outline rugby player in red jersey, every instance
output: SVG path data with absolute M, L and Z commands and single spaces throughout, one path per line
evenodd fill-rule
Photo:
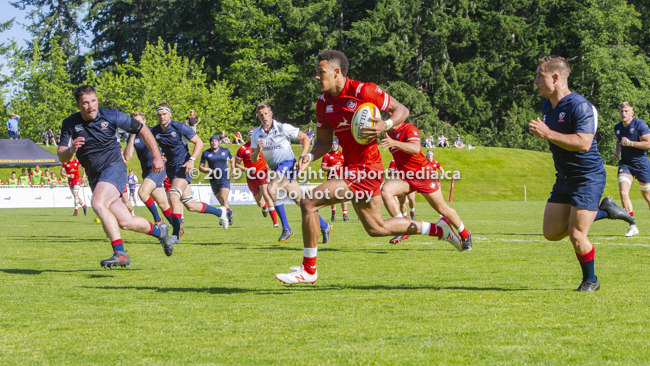
M 415 211 L 415 191 L 412 191 L 408 195 L 399 197 L 396 199 L 398 200 L 401 214 L 402 217 L 408 217 L 407 215 L 406 202 L 408 198 L 408 204 L 410 208 L 410 217 L 412 220 L 416 220 Z M 392 174 L 397 171 L 397 166 L 394 158 L 390 163 L 388 169 L 388 173 Z M 393 240 L 397 239 L 399 237 L 396 237 L 390 242 L 394 244 Z
M 63 163 L 62 166 L 65 170 L 65 173 L 68 178 L 68 184 L 70 189 L 73 194 L 74 198 L 74 203 L 75 207 L 73 216 L 78 216 L 78 208 L 80 205 L 83 209 L 85 215 L 87 215 L 87 207 L 79 197 L 79 193 L 81 181 L 81 172 L 84 170 L 79 161 L 75 157 L 70 161 Z
M 382 201 L 380 188 L 383 180 L 383 165 L 377 143 L 375 139 L 390 129 L 398 129 L 409 114 L 409 110 L 375 84 L 356 81 L 347 78 L 348 64 L 347 58 L 341 51 L 329 50 L 318 55 L 316 66 L 316 78 L 319 89 L 323 92 L 317 103 L 317 135 L 312 151 L 299 160 L 299 169 L 304 170 L 312 160 L 321 158 L 330 150 L 335 134 L 345 154 L 344 171 L 344 179 L 330 179 L 312 190 L 301 202 L 303 240 L 304 244 L 303 261 L 301 267 L 292 267 L 289 272 L 275 275 L 277 279 L 286 284 L 313 283 L 317 280 L 316 258 L 319 233 L 318 209 L 352 199 L 352 203 L 367 233 L 372 237 L 421 234 L 433 236 L 454 242 L 458 249 L 462 250 L 460 239 L 451 226 L 443 219 L 436 223 L 420 222 L 402 218 L 392 218 L 384 221 L 382 217 Z M 353 115 L 360 105 L 367 102 L 371 102 L 388 115 L 388 119 L 374 118 L 375 126 L 362 128 L 362 136 L 373 140 L 365 146 L 354 141 L 351 129 Z
M 323 156 L 322 160 L 321 169 L 327 172 L 327 179 L 338 178 L 342 178 L 343 170 L 344 155 L 339 149 L 339 143 L 336 139 L 332 144 L 331 150 Z M 344 223 L 349 221 L 347 214 L 347 202 L 341 202 Z M 336 222 L 336 204 L 331 206 L 332 213 L 331 218 L 331 222 Z
M 456 211 L 447 205 L 441 192 L 437 171 L 442 168 L 436 160 L 429 162 L 421 151 L 419 131 L 416 126 L 406 122 L 395 128 L 388 131 L 385 137 L 381 142 L 382 147 L 390 150 L 396 164 L 396 177 L 386 180 L 382 188 L 382 197 L 387 210 L 394 217 L 402 217 L 395 197 L 407 195 L 412 192 L 419 192 L 435 210 L 446 218 L 457 229 L 462 241 L 460 250 L 471 250 L 471 233 L 465 228 Z M 403 237 L 400 241 L 408 237 Z
M 253 128 L 248 131 L 249 137 L 249 141 L 239 148 L 236 154 L 235 161 L 235 166 L 245 172 L 246 176 L 247 184 L 259 207 L 262 207 L 262 212 L 264 217 L 270 214 L 275 228 L 279 228 L 277 220 L 277 215 L 271 198 L 268 192 L 268 176 L 267 165 L 262 154 L 254 164 L 251 159 L 252 149 L 250 139 Z

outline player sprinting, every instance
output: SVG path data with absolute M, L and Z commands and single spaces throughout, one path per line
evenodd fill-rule
M 228 218 L 228 224 L 233 226 L 234 220 L 233 211 L 229 208 L 228 197 L 230 190 L 230 179 L 232 170 L 234 167 L 234 159 L 228 148 L 220 147 L 220 140 L 218 136 L 214 135 L 210 139 L 210 148 L 203 152 L 201 156 L 199 168 L 200 171 L 208 174 L 212 191 L 214 195 L 220 203 L 226 209 Z M 230 169 L 227 167 L 230 162 Z
M 415 125 L 405 122 L 398 127 L 388 131 L 385 137 L 381 142 L 382 147 L 389 150 L 393 156 L 396 163 L 396 178 L 387 179 L 382 188 L 382 198 L 388 212 L 394 217 L 403 217 L 395 197 L 408 195 L 413 192 L 420 193 L 437 212 L 447 218 L 457 231 L 461 238 L 462 250 L 472 250 L 471 234 L 465 227 L 456 211 L 447 205 L 441 192 L 438 171 L 441 167 L 437 161 L 429 162 L 421 152 L 419 131 Z M 390 242 L 394 244 L 411 236 L 394 237 Z
M 639 183 L 642 195 L 650 207 L 650 164 L 647 155 L 647 149 L 650 149 L 650 130 L 647 124 L 642 120 L 634 118 L 634 109 L 631 103 L 627 102 L 622 102 L 619 109 L 621 120 L 614 128 L 617 141 L 614 159 L 619 161 L 618 176 L 619 192 L 623 206 L 634 220 L 633 208 L 629 193 L 633 179 L 637 179 Z M 635 220 L 629 226 L 625 237 L 631 237 L 639 234 Z
M 71 160 L 63 163 L 62 166 L 62 176 L 65 171 L 65 176 L 67 179 L 68 184 L 74 198 L 74 211 L 73 216 L 78 216 L 78 208 L 81 206 L 83 209 L 84 215 L 87 215 L 87 208 L 86 206 L 79 196 L 80 187 L 83 168 L 78 160 L 73 156 Z
M 416 191 L 413 191 L 404 196 L 398 196 L 397 198 L 399 205 L 401 216 L 407 218 L 407 202 L 408 200 L 408 205 L 410 209 L 410 217 L 412 220 L 416 220 L 415 211 L 415 197 Z M 388 168 L 388 172 L 392 174 L 393 172 L 397 172 L 397 166 L 394 158 L 390 163 Z M 398 237 L 393 238 L 397 239 Z M 390 241 L 393 243 L 393 240 Z
M 269 169 L 278 174 L 270 181 L 268 189 L 270 195 L 273 200 L 276 211 L 281 220 L 283 230 L 278 242 L 286 241 L 294 235 L 288 222 L 284 206 L 281 200 L 277 200 L 279 190 L 284 188 L 290 198 L 293 198 L 295 203 L 299 205 L 302 197 L 302 191 L 296 179 L 296 160 L 291 147 L 291 139 L 299 139 L 302 144 L 302 155 L 306 154 L 310 146 L 310 140 L 308 136 L 297 128 L 287 124 L 275 121 L 270 106 L 262 103 L 258 105 L 256 109 L 258 118 L 261 122 L 260 126 L 253 130 L 251 135 L 252 161 L 257 163 L 261 151 Z M 323 243 L 328 243 L 332 226 L 326 222 L 317 214 L 321 231 L 323 235 Z
M 354 113 L 362 103 L 370 102 L 376 105 L 381 111 L 389 113 L 389 118 L 385 121 L 380 118 L 374 118 L 375 126 L 362 129 L 363 138 L 376 138 L 392 128 L 397 129 L 410 113 L 408 109 L 373 83 L 364 83 L 347 78 L 348 64 L 347 58 L 341 51 L 331 50 L 318 54 L 316 68 L 316 78 L 319 88 L 323 93 L 317 103 L 318 130 L 314 146 L 311 152 L 300 160 L 299 165 L 300 169 L 305 169 L 311 160 L 324 156 L 330 148 L 335 134 L 345 152 L 344 179 L 331 179 L 315 188 L 310 196 L 303 198 L 301 203 L 304 241 L 303 261 L 301 267 L 292 267 L 289 272 L 275 275 L 277 279 L 287 284 L 306 283 L 314 283 L 317 279 L 316 263 L 317 259 L 318 220 L 317 212 L 320 208 L 348 200 L 350 195 L 354 196 L 351 202 L 367 233 L 372 237 L 419 234 L 434 236 L 450 241 L 461 251 L 460 239 L 449 224 L 443 218 L 435 224 L 424 222 L 419 222 L 403 218 L 393 218 L 384 221 L 382 217 L 382 203 L 380 188 L 383 181 L 383 165 L 376 140 L 364 145 L 357 143 L 352 136 L 351 123 Z
M 273 227 L 278 228 L 277 216 L 273 202 L 268 192 L 268 174 L 267 165 L 265 160 L 263 154 L 258 156 L 258 161 L 253 163 L 251 159 L 252 150 L 250 138 L 254 127 L 248 130 L 249 140 L 238 149 L 235 159 L 235 166 L 245 172 L 247 184 L 249 189 L 254 196 L 258 206 L 262 208 L 262 213 L 265 218 L 270 214 L 273 223 Z
M 156 224 L 162 223 L 163 221 L 158 212 L 156 205 L 157 203 L 170 224 L 172 221 L 172 212 L 163 187 L 163 182 L 166 177 L 165 169 L 158 173 L 154 172 L 152 168 L 153 156 L 147 147 L 143 139 L 135 134 L 131 134 L 124 151 L 124 157 L 125 161 L 129 161 L 132 157 L 135 150 L 142 168 L 142 182 L 138 190 L 138 195 L 152 214 Z M 143 112 L 135 112 L 130 115 L 142 124 L 144 129 L 146 126 L 146 119 Z
M 219 217 L 219 222 L 224 229 L 228 229 L 228 220 L 226 210 L 214 207 L 194 200 L 190 184 L 192 180 L 191 174 L 196 160 L 201 153 L 203 143 L 197 134 L 186 124 L 171 120 L 171 110 L 168 103 L 162 102 L 156 107 L 158 124 L 150 130 L 163 152 L 166 159 L 166 172 L 171 184 L 169 195 L 169 199 L 172 209 L 172 220 L 173 232 L 170 240 L 172 244 L 179 244 L 183 206 L 192 212 L 211 214 Z M 183 137 L 194 144 L 193 153 L 189 153 L 187 145 L 183 141 Z
M 323 156 L 322 160 L 321 169 L 326 172 L 328 180 L 336 177 L 342 178 L 343 170 L 344 154 L 339 149 L 339 143 L 336 139 L 332 144 L 331 150 Z M 349 221 L 347 214 L 347 202 L 341 203 L 344 223 Z M 332 213 L 331 216 L 331 222 L 336 222 L 336 205 L 332 205 L 331 208 Z
M 148 129 L 142 129 L 142 124 L 124 113 L 114 110 L 99 109 L 96 93 L 92 86 L 82 85 L 75 89 L 74 95 L 79 112 L 72 115 L 63 121 L 59 146 L 57 151 L 60 162 L 68 162 L 76 155 L 86 172 L 93 195 L 92 200 L 92 207 L 101 221 L 104 231 L 110 240 L 114 252 L 112 257 L 99 262 L 103 267 L 126 266 L 130 265 L 130 260 L 124 248 L 124 244 L 120 234 L 120 228 L 150 235 L 158 238 L 164 248 L 169 245 L 168 224 L 156 225 L 140 217 L 132 217 L 121 199 L 122 193 L 126 185 L 126 166 L 120 152 L 120 144 L 114 137 L 116 129 L 120 128 L 130 133 L 139 134 L 144 140 L 154 156 L 153 169 L 158 172 L 162 170 L 163 164 L 155 141 Z
M 564 58 L 556 55 L 543 57 L 538 62 L 537 74 L 534 82 L 542 97 L 547 98 L 544 102 L 542 109 L 544 120 L 538 118 L 529 123 L 529 130 L 535 136 L 549 141 L 549 147 L 552 153 L 556 170 L 556 180 L 546 205 L 543 222 L 543 232 L 546 240 L 557 241 L 569 236 L 582 270 L 582 282 L 576 291 L 592 292 L 600 289 L 600 283 L 596 275 L 594 266 L 595 248 L 588 238 L 590 226 L 597 217 L 622 218 L 629 215 L 613 204 L 611 199 L 605 198 L 599 207 L 598 203 L 604 191 L 606 180 L 606 172 L 603 161 L 597 148 L 596 134 L 598 123 L 598 113 L 594 106 L 582 96 L 570 91 L 568 85 L 570 67 Z

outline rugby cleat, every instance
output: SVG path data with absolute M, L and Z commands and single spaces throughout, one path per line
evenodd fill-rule
M 279 228 L 280 227 L 278 223 L 274 223 L 273 226 L 273 228 Z
M 467 238 L 463 239 L 461 238 L 462 245 L 463 251 L 471 251 L 472 249 L 472 236 L 468 229 L 469 236 Z
M 626 237 L 630 237 L 640 234 L 636 225 L 630 225 L 627 232 L 624 236 Z
M 286 241 L 292 237 L 294 236 L 294 234 L 291 230 L 287 229 L 283 229 L 281 235 L 278 240 L 280 242 Z
M 345 222 L 349 222 L 349 219 L 347 215 L 343 215 L 343 221 Z
M 228 211 L 229 214 L 228 215 L 228 221 L 229 225 L 233 225 L 234 221 L 234 215 L 232 210 Z
M 400 235 L 396 236 L 389 241 L 390 244 L 396 244 L 405 240 L 411 237 L 411 235 Z
M 598 280 L 596 282 L 588 281 L 582 281 L 582 282 L 579 287 L 574 291 L 578 292 L 591 292 L 598 291 L 600 288 L 600 284 Z
M 73 216 L 78 216 L 78 211 L 75 210 L 73 214 Z
M 180 239 L 184 234 L 184 229 L 182 228 L 180 228 L 180 230 L 178 238 Z
M 87 214 L 87 207 L 84 206 L 83 208 L 84 216 L 88 215 Z
M 410 214 L 411 220 L 416 220 L 416 216 L 413 212 L 411 213 Z
M 435 224 L 443 230 L 443 235 L 438 240 L 444 240 L 449 242 L 459 251 L 463 251 L 463 246 L 462 246 L 460 238 L 456 233 L 451 225 L 450 221 L 447 217 L 443 217 Z
M 130 259 L 125 251 L 116 251 L 112 257 L 101 261 L 100 264 L 103 268 L 107 268 L 111 269 L 114 267 L 125 267 L 130 266 Z
M 309 283 L 314 284 L 317 279 L 317 271 L 312 275 L 305 271 L 303 265 L 297 267 L 290 267 L 290 271 L 285 273 L 280 274 L 276 274 L 276 277 L 280 282 L 291 285 L 301 283 Z
M 623 220 L 629 223 L 630 225 L 634 224 L 634 220 L 629 214 L 629 213 L 622 208 L 617 205 L 611 197 L 606 197 L 600 202 L 599 209 L 608 212 L 608 218 L 614 220 L 614 219 Z
M 262 209 L 263 218 L 264 217 L 266 218 L 268 215 L 268 209 Z
M 169 234 L 169 225 L 165 223 L 162 223 L 158 226 L 161 231 L 161 236 L 159 239 L 160 242 L 164 251 L 167 256 L 172 256 L 174 248 L 173 246 L 172 239 Z
M 165 222 L 164 221 L 162 218 L 160 221 L 155 221 L 155 225 L 159 225 Z
M 227 213 L 227 211 L 223 208 L 221 209 L 222 213 L 220 217 L 219 215 L 219 223 L 223 228 L 225 230 L 228 228 L 229 224 L 229 219 Z
M 336 214 L 332 214 L 331 216 L 331 220 L 329 221 L 333 222 L 336 222 Z
M 332 225 L 328 223 L 327 225 L 328 225 L 326 229 L 322 229 L 321 232 L 323 236 L 323 239 L 322 244 L 326 244 L 329 243 L 330 239 L 330 234 L 333 229 L 333 227 Z

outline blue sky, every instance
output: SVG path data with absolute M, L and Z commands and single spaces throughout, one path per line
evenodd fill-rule
M 29 24 L 29 20 L 25 18 L 28 13 L 28 9 L 22 11 L 10 5 L 10 1 L 4 0 L 0 0 L 0 15 L 1 13 L 0 22 L 5 22 L 15 17 L 14 25 L 10 29 L 0 33 L 0 43 L 4 43 L 13 38 L 21 46 L 26 46 L 26 40 L 31 39 L 30 33 L 26 30 L 24 25 Z M 6 74 L 10 71 L 6 67 L 2 67 L 1 73 Z M 0 64 L 4 64 L 6 63 L 4 59 L 0 57 Z

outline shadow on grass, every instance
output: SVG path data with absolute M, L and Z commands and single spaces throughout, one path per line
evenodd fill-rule
M 155 287 L 123 286 L 102 286 L 94 287 L 82 286 L 82 288 L 105 290 L 149 290 L 164 293 L 171 293 L 175 292 L 184 293 L 193 292 L 198 293 L 221 294 L 233 294 L 248 293 L 260 295 L 280 295 L 304 292 L 309 291 L 332 291 L 355 290 L 373 291 L 394 290 L 430 290 L 434 291 L 449 290 L 472 291 L 494 291 L 503 292 L 526 291 L 562 291 L 566 289 L 551 289 L 517 288 L 486 287 L 466 286 L 418 286 L 398 285 L 394 286 L 386 285 L 352 286 L 329 285 L 325 286 L 317 286 L 313 286 L 291 287 L 287 286 L 276 289 L 251 289 L 223 287 L 195 288 L 177 288 Z
M 23 269 L 0 269 L 0 272 L 11 274 L 34 275 L 39 275 L 43 273 L 66 273 L 89 272 L 99 272 L 110 271 L 107 269 L 101 269 L 93 270 L 95 269 L 72 270 L 45 270 Z M 89 275 L 90 278 L 109 277 L 113 277 L 110 275 Z M 140 269 L 132 269 L 130 268 L 127 270 L 131 271 L 142 270 Z M 125 268 L 121 270 L 126 270 Z

